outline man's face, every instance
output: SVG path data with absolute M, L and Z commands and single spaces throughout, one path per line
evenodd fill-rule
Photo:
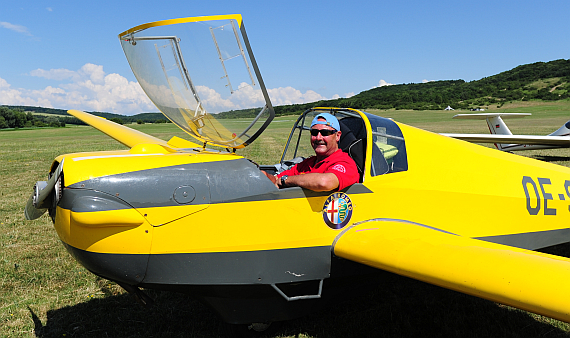
M 340 139 L 341 131 L 337 131 L 327 136 L 323 136 L 320 131 L 316 136 L 311 135 L 311 144 L 315 152 L 318 157 L 326 157 L 330 155 L 338 150 L 338 143 Z M 310 128 L 313 130 L 327 130 L 334 131 L 334 128 L 326 125 L 321 124 L 317 124 Z

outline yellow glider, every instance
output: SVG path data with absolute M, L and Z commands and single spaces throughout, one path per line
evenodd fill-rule
M 280 160 L 274 165 L 259 166 L 232 151 L 250 144 L 264 131 L 275 115 L 249 45 L 240 15 L 169 20 L 142 25 L 122 33 L 119 37 L 135 75 L 148 96 L 169 119 L 197 140 L 197 144 L 176 137 L 167 142 L 85 113 L 69 112 L 130 148 L 122 151 L 67 154 L 54 159 L 47 182 L 38 182 L 26 208 L 26 217 L 33 220 L 47 210 L 65 247 L 87 270 L 117 283 L 145 299 L 139 287 L 188 292 L 211 306 L 229 323 L 261 323 L 298 317 L 335 303 L 361 289 L 361 281 L 374 277 L 376 269 L 381 269 L 570 322 L 566 297 L 569 293 L 570 262 L 565 258 L 532 251 L 570 241 L 570 169 L 490 149 L 422 130 L 353 109 L 319 107 L 303 112 L 295 122 Z M 308 131 L 313 116 L 324 111 L 337 115 L 343 132 L 339 146 L 356 161 L 362 180 L 342 191 L 317 193 L 299 188 L 277 189 L 261 171 L 278 172 L 313 154 Z M 218 146 L 228 150 L 209 150 L 206 145 Z

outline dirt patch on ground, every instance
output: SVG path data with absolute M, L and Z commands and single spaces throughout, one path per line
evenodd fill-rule
M 563 84 L 558 85 L 550 89 L 549 92 L 551 92 L 551 93 L 559 87 L 564 85 L 567 83 L 563 83 Z
M 524 107 L 545 106 L 550 106 L 557 105 L 559 104 L 554 102 L 534 101 L 518 101 L 514 102 L 506 103 L 500 108 L 502 109 L 519 108 Z

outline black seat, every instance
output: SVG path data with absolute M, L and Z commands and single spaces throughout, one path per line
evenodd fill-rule
M 340 120 L 339 121 L 341 132 L 341 136 L 338 147 L 348 154 L 355 162 L 360 175 L 360 183 L 362 181 L 364 170 L 366 143 L 366 130 L 362 119 L 355 117 L 347 117 Z

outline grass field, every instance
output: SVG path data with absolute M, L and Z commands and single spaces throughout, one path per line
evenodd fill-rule
M 31 114 L 41 116 L 48 116 L 46 117 L 52 116 L 60 118 L 66 117 L 70 117 L 70 115 L 64 114 L 56 114 L 40 113 L 34 112 Z
M 157 301 L 152 309 L 144 309 L 119 287 L 88 272 L 66 252 L 46 214 L 36 221 L 25 221 L 23 215 L 24 206 L 36 181 L 45 179 L 53 158 L 63 153 L 119 149 L 125 149 L 122 145 L 90 127 L 79 126 L 53 129 L 0 131 L 0 337 L 216 337 L 226 335 L 227 328 L 214 313 L 200 303 L 184 295 L 149 291 Z M 266 337 L 488 337 L 561 337 L 569 335 L 570 326 L 564 323 L 402 277 L 386 273 L 385 280 L 371 293 L 312 316 L 273 325 Z M 506 121 L 512 131 L 521 134 L 546 134 L 555 130 L 570 118 L 570 102 L 548 105 L 519 104 L 505 105 L 502 110 L 509 112 L 532 112 L 534 116 Z M 465 132 L 488 133 L 485 121 L 452 120 L 451 116 L 460 112 L 370 111 L 414 126 L 437 132 Z M 240 153 L 261 164 L 275 163 L 279 160 L 285 140 L 296 117 L 278 118 L 261 137 Z M 171 124 L 146 124 L 130 126 L 163 139 L 173 136 L 185 137 L 184 133 Z M 570 149 L 531 151 L 519 154 L 570 166 Z M 558 253 L 569 251 L 565 246 Z

